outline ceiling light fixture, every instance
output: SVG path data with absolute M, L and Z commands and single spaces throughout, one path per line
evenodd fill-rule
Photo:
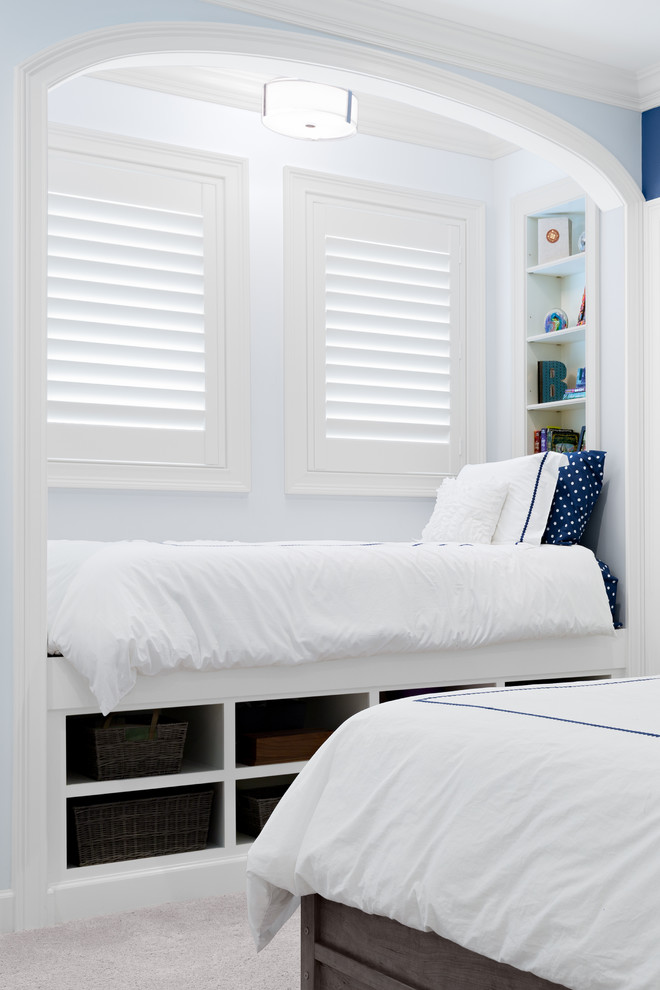
M 331 85 L 294 79 L 280 79 L 264 84 L 262 121 L 265 126 L 280 134 L 291 137 L 310 140 L 332 139 L 350 136 L 356 133 L 358 104 L 351 91 Z

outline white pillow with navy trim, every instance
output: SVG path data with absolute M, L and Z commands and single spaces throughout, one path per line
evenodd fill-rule
M 556 488 L 559 468 L 568 463 L 567 455 L 551 451 L 501 461 L 464 465 L 457 478 L 458 483 L 483 484 L 508 483 L 508 490 L 491 543 L 496 544 L 513 544 L 520 543 L 539 545 L 544 533 Z

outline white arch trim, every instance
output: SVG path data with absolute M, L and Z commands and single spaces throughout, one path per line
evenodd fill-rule
M 636 332 L 626 332 L 627 546 L 640 548 L 642 481 L 642 395 L 636 384 L 643 379 L 641 252 L 643 201 L 639 188 L 622 164 L 607 149 L 572 125 L 511 95 L 426 64 L 350 42 L 339 42 L 278 30 L 266 30 L 213 23 L 143 23 L 109 28 L 73 37 L 34 56 L 17 68 L 16 147 L 16 219 L 17 299 L 15 324 L 14 617 L 14 687 L 15 709 L 13 831 L 13 880 L 16 928 L 35 927 L 47 923 L 46 719 L 47 707 L 44 649 L 46 638 L 45 556 L 46 539 L 45 370 L 45 205 L 48 90 L 69 78 L 103 65 L 152 64 L 217 64 L 245 68 L 247 59 L 266 60 L 275 74 L 295 74 L 304 67 L 305 77 L 341 82 L 350 79 L 356 89 L 392 98 L 486 130 L 554 162 L 583 187 L 603 211 L 624 205 L 627 225 L 626 326 Z M 643 560 L 627 555 L 629 643 L 633 657 L 639 654 Z

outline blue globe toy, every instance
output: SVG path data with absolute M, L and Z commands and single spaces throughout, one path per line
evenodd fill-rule
M 547 313 L 544 324 L 546 333 L 553 332 L 565 329 L 568 325 L 568 318 L 566 312 L 560 309 L 556 309 Z

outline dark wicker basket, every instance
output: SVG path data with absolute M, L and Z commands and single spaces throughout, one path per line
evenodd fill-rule
M 84 803 L 70 803 L 70 857 L 77 865 L 82 866 L 136 859 L 204 849 L 207 842 L 213 794 L 213 790 L 142 792 L 137 796 L 112 800 L 103 799 Z
M 286 791 L 289 785 L 274 786 L 241 790 L 237 791 L 237 825 L 239 830 L 248 835 L 257 836 L 262 830 L 275 808 Z
M 138 712 L 123 716 L 113 716 L 104 720 L 97 716 L 73 718 L 68 735 L 70 742 L 68 759 L 69 767 L 97 780 L 122 779 L 145 776 L 180 773 L 188 723 L 160 718 L 158 712 Z

